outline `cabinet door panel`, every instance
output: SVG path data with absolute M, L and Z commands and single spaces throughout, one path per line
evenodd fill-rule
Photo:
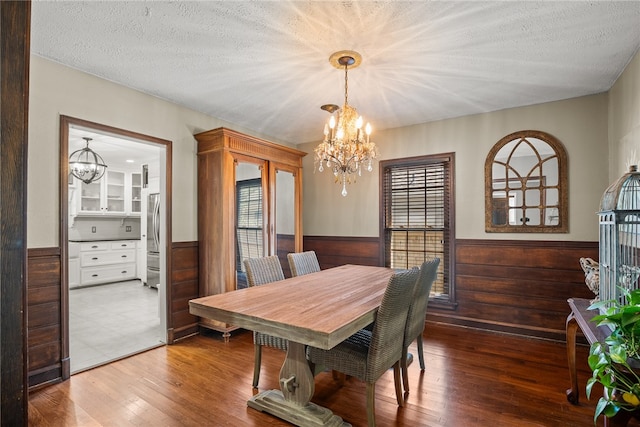
M 87 184 L 81 181 L 81 191 L 79 201 L 80 204 L 79 209 L 80 212 L 101 212 L 102 204 L 102 198 L 103 188 L 100 180 Z
M 271 206 L 270 210 L 273 216 L 273 224 L 270 236 L 271 253 L 279 256 L 285 272 L 288 270 L 287 253 L 302 251 L 301 224 L 301 210 L 300 206 L 301 198 L 298 168 L 275 162 L 270 162 L 271 196 Z
M 266 169 L 264 160 L 248 158 L 239 155 L 235 160 L 235 197 L 234 216 L 235 220 L 234 229 L 235 243 L 236 287 L 244 287 L 245 277 L 244 259 L 260 257 L 268 254 L 268 248 L 266 236 L 268 232 L 266 226 L 268 219 L 268 215 L 265 209 L 266 198 L 265 185 L 266 181 L 265 176 Z

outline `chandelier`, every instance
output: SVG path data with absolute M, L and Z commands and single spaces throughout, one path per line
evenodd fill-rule
M 376 145 L 370 141 L 371 126 L 368 122 L 363 130 L 363 117 L 359 116 L 356 109 L 348 104 L 348 67 L 355 68 L 361 63 L 361 57 L 359 53 L 352 51 L 341 51 L 330 55 L 329 62 L 337 68 L 344 68 L 345 75 L 344 96 L 344 103 L 342 108 L 332 104 L 324 105 L 320 107 L 331 114 L 330 121 L 324 125 L 324 141 L 315 148 L 315 163 L 319 172 L 323 171 L 325 167 L 333 171 L 336 183 L 342 184 L 342 197 L 347 195 L 346 184 L 356 183 L 356 176 L 361 176 L 362 168 L 372 172 L 372 162 L 378 155 Z M 333 113 L 337 111 L 337 120 Z
M 88 137 L 83 137 L 86 143 L 84 148 L 74 151 L 69 158 L 69 166 L 71 174 L 87 184 L 99 180 L 104 174 L 107 166 L 101 156 L 91 149 L 89 147 L 89 142 L 93 139 Z

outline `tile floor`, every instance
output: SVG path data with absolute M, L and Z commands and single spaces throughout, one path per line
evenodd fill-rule
M 158 292 L 143 285 L 139 280 L 136 280 L 70 290 L 69 295 L 70 362 L 72 374 L 122 358 L 163 344 L 164 337 L 161 338 Z

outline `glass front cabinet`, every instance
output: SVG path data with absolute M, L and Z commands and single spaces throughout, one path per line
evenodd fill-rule
M 219 128 L 194 135 L 198 143 L 198 224 L 200 297 L 232 291 L 247 286 L 243 262 L 245 258 L 275 255 L 279 257 L 286 277 L 290 277 L 286 253 L 302 251 L 301 193 L 302 183 L 302 158 L 307 154 L 298 150 L 246 135 L 224 128 Z M 200 319 L 201 325 L 228 334 L 235 326 L 207 319 Z
M 140 215 L 141 209 L 141 174 L 112 170 L 107 170 L 104 176 L 99 180 L 87 184 L 74 177 L 70 176 L 70 206 L 76 205 L 69 211 L 73 215 Z

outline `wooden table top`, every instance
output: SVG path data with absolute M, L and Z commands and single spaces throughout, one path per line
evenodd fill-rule
M 568 302 L 577 323 L 590 344 L 592 344 L 597 341 L 604 343 L 605 339 L 610 335 L 611 331 L 607 326 L 598 326 L 590 320 L 597 315 L 600 314 L 598 310 L 588 310 L 588 308 L 591 304 L 591 301 L 587 299 L 575 298 L 569 298 Z
M 387 268 L 355 265 L 345 265 L 268 284 L 238 290 L 231 292 L 194 299 L 189 302 L 190 313 L 202 317 L 222 321 L 247 329 L 265 333 L 324 349 L 330 349 L 360 329 L 374 321 L 376 313 L 389 280 L 395 270 Z

